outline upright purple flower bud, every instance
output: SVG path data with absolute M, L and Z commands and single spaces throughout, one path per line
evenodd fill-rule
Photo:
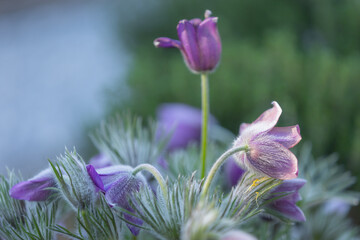
M 32 178 L 26 181 L 21 182 L 15 185 L 11 188 L 9 193 L 11 197 L 21 200 L 34 201 L 43 201 L 47 200 L 54 191 L 48 188 L 56 187 L 56 182 L 52 170 L 49 168 L 44 170 Z
M 94 184 L 105 193 L 105 197 L 107 201 L 110 206 L 117 206 L 130 212 L 134 213 L 135 211 L 131 207 L 129 203 L 129 198 L 135 193 L 139 191 L 141 187 L 146 185 L 146 179 L 139 173 L 134 176 L 132 173 L 133 169 L 129 166 L 117 165 L 99 169 L 95 170 L 90 164 L 87 168 L 89 174 L 92 179 Z M 124 217 L 127 221 L 140 226 L 144 223 L 142 220 L 130 214 L 124 213 Z M 132 234 L 136 236 L 139 233 L 140 229 L 131 224 L 127 224 L 128 227 Z
M 169 103 L 167 104 L 163 104 L 158 108 L 157 113 L 157 117 L 159 124 L 159 130 L 158 134 L 162 134 L 167 135 L 171 133 L 173 134 L 169 142 L 167 147 L 169 151 L 177 149 L 184 148 L 191 142 L 200 142 L 201 132 L 201 110 L 184 104 L 176 103 Z M 209 124 L 213 124 L 217 122 L 214 117 L 210 116 Z
M 212 11 L 206 10 L 205 14 L 205 18 L 202 22 L 201 19 L 182 20 L 178 23 L 177 29 L 179 40 L 174 40 L 166 37 L 162 37 L 155 39 L 154 44 L 156 47 L 169 48 L 178 48 L 181 52 L 188 67 L 192 72 L 197 73 L 211 72 L 216 68 L 220 60 L 221 52 L 221 42 L 217 27 L 218 17 L 210 17 Z
M 235 155 L 237 163 L 251 170 L 270 177 L 282 180 L 296 178 L 298 174 L 298 166 L 296 157 L 289 149 L 296 145 L 301 139 L 300 130 L 298 125 L 286 127 L 275 127 L 276 124 L 282 112 L 282 110 L 278 103 L 274 101 L 272 108 L 264 112 L 260 117 L 250 124 L 243 123 L 240 127 L 240 136 L 234 141 L 234 146 L 246 146 L 250 149 L 245 152 L 240 152 Z
M 303 179 L 297 178 L 298 179 L 284 180 L 283 183 L 273 190 L 269 197 L 269 199 L 280 196 L 276 194 L 284 194 L 288 193 L 288 195 L 274 201 L 267 206 L 270 209 L 277 212 L 289 219 L 296 221 L 305 221 L 306 219 L 304 214 L 300 208 L 296 204 L 296 202 L 300 201 L 301 197 L 298 192 L 301 187 L 303 187 L 306 182 L 307 181 Z

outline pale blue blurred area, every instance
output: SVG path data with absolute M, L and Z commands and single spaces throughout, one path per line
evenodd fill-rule
M 118 19 L 114 10 L 112 1 L 101 2 L 89 1 L 45 1 L 35 5 L 0 11 L 0 107 L 1 111 L 0 124 L 0 173 L 6 173 L 6 166 L 12 169 L 20 170 L 26 178 L 48 166 L 47 159 L 52 159 L 64 152 L 65 146 L 71 149 L 75 145 L 79 153 L 85 151 L 88 136 L 85 130 L 86 126 L 99 122 L 105 113 L 105 90 L 123 78 L 130 61 L 130 56 L 125 46 L 119 46 L 119 37 L 116 30 L 116 23 Z M 124 92 L 119 94 L 119 98 L 128 91 L 124 87 Z

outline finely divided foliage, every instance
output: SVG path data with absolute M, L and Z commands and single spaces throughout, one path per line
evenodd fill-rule
M 102 123 L 100 127 L 91 136 L 94 143 L 100 151 L 110 156 L 114 163 L 128 165 L 135 167 L 142 163 L 156 163 L 165 146 L 166 143 L 169 136 L 157 136 L 157 126 L 156 122 L 149 120 L 146 123 L 147 127 L 144 127 L 144 121 L 140 118 L 136 118 L 129 115 L 124 115 L 124 117 L 118 115 L 107 121 Z

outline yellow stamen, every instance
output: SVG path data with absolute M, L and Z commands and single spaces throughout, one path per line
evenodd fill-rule
M 256 192 L 256 196 L 255 200 L 256 200 L 257 207 L 259 207 L 257 200 L 259 196 L 259 192 Z

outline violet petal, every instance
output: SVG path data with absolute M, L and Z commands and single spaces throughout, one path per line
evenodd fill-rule
M 286 148 L 280 144 L 269 139 L 265 136 L 263 136 L 255 139 L 249 144 L 251 147 L 248 153 L 246 153 L 246 162 L 251 165 L 252 168 L 265 174 L 270 177 L 284 180 L 289 179 L 296 178 L 298 173 L 298 169 L 297 160 L 296 156 L 290 151 Z
M 281 144 L 287 148 L 291 148 L 293 147 L 302 139 L 300 133 L 300 129 L 298 125 L 294 125 L 296 126 L 280 127 L 275 127 L 272 129 L 267 133 L 270 138 L 275 141 Z
M 251 124 L 245 128 L 243 128 L 243 135 L 255 135 L 257 134 L 266 132 L 271 130 L 276 124 L 282 112 L 282 110 L 278 103 L 275 101 L 272 102 L 273 107 L 272 108 L 267 110 L 263 113 Z
M 285 199 L 279 199 L 271 204 L 271 208 L 279 212 L 286 217 L 293 220 L 298 221 L 306 221 L 306 218 L 304 214 L 300 208 L 294 203 Z
M 180 41 L 165 37 L 161 37 L 156 39 L 155 38 L 154 43 L 155 47 L 164 48 L 181 48 L 181 43 Z
M 16 199 L 22 200 L 35 201 L 44 201 L 48 199 L 53 192 L 52 190 L 47 188 L 56 187 L 56 183 L 51 169 L 48 168 L 27 181 L 20 182 L 12 187 L 9 192 L 10 196 Z
M 197 39 L 199 48 L 201 55 L 200 59 L 200 63 L 202 71 L 212 70 L 216 67 L 219 62 L 221 54 L 221 42 L 217 27 L 217 18 L 210 17 L 201 22 L 197 30 Z
M 182 45 L 182 52 L 184 56 L 185 61 L 191 70 L 198 71 L 200 71 L 200 57 L 195 27 L 187 20 L 184 20 L 180 21 L 177 28 L 179 39 Z
M 95 166 L 90 165 L 87 165 L 86 168 L 89 175 L 95 186 L 102 191 L 105 191 L 104 185 L 99 175 L 96 171 L 94 167 Z

